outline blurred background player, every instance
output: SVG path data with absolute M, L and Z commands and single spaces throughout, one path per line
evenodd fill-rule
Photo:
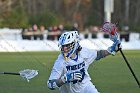
M 54 64 L 53 68 L 50 75 L 49 79 L 47 83 L 49 88 L 52 90 L 56 89 L 54 88 L 59 88 L 60 92 L 63 93 L 99 93 L 91 81 L 91 79 L 88 73 L 88 68 L 91 63 L 93 63 L 94 60 L 99 60 L 111 54 L 115 55 L 118 50 L 120 49 L 119 46 L 121 44 L 119 40 L 116 39 L 116 37 L 114 37 L 114 41 L 113 45 L 106 50 L 100 50 L 98 51 L 85 48 L 80 46 L 79 42 L 80 42 L 79 36 L 77 31 L 69 31 L 71 32 L 67 32 L 63 33 L 59 39 L 59 45 L 61 52 Z
M 79 31 L 79 27 L 78 23 L 74 23 L 72 27 L 71 31 Z

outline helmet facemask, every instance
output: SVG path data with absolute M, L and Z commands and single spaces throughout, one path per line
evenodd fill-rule
M 62 45 L 61 50 L 63 52 L 65 52 L 65 48 L 67 48 L 68 51 L 72 50 L 74 47 L 75 43 L 73 41 L 72 43 L 64 45 Z
M 63 55 L 65 59 L 65 60 L 69 60 L 67 59 L 70 58 L 72 54 L 74 54 L 77 50 L 80 45 L 79 44 L 79 37 L 76 31 L 71 31 L 73 32 L 66 32 L 66 35 L 63 35 L 63 33 L 59 40 L 59 45 L 61 52 Z

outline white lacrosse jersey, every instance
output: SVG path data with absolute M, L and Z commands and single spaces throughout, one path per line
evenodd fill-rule
M 59 89 L 61 92 L 62 93 L 82 93 L 81 90 L 83 90 L 89 83 L 89 82 L 91 79 L 89 75 L 87 70 L 88 70 L 89 65 L 96 59 L 97 55 L 97 51 L 95 50 L 88 49 L 86 48 L 82 48 L 82 50 L 78 53 L 78 57 L 77 61 L 76 61 L 72 59 L 68 59 L 68 61 L 65 61 L 62 55 L 63 54 L 60 54 L 54 64 L 53 68 L 51 72 L 51 74 L 49 78 L 49 80 L 56 79 L 58 79 L 66 73 L 71 73 L 77 71 L 81 71 L 82 73 L 82 80 L 80 81 L 75 81 L 68 83 L 62 85 Z

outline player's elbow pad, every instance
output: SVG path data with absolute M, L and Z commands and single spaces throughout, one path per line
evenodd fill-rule
M 54 90 L 58 87 L 56 83 L 56 80 L 49 80 L 47 83 L 48 88 L 52 90 Z
M 100 60 L 102 58 L 106 57 L 105 51 L 104 50 L 100 50 L 98 51 L 97 52 L 97 56 L 95 60 Z

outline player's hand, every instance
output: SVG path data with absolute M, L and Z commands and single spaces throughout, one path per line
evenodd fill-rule
M 80 71 L 77 71 L 75 72 L 63 74 L 65 75 L 61 77 L 61 79 L 64 83 L 68 83 L 76 80 L 79 81 L 82 79 L 82 75 Z
M 116 40 L 111 47 L 110 46 L 107 50 L 110 54 L 115 55 L 117 51 L 118 52 L 122 47 L 120 40 Z

